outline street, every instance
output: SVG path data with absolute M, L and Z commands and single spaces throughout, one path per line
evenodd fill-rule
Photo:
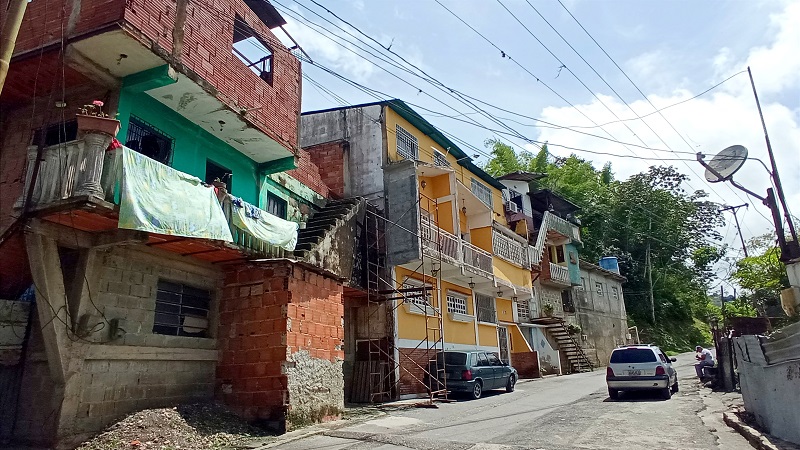
M 459 398 L 456 403 L 440 404 L 438 409 L 417 408 L 393 412 L 373 420 L 276 446 L 276 448 L 297 450 L 306 449 L 347 450 L 376 449 L 566 449 L 649 448 L 698 449 L 720 448 L 737 450 L 752 448 L 744 439 L 721 422 L 722 395 L 701 387 L 695 377 L 693 353 L 679 355 L 676 367 L 679 373 L 680 391 L 667 401 L 660 399 L 657 393 L 628 393 L 615 402 L 608 399 L 604 368 L 587 373 L 520 382 L 514 393 L 488 392 L 481 400 L 471 401 Z

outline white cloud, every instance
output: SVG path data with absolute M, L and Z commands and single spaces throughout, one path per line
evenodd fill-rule
M 762 102 L 762 106 L 790 208 L 800 211 L 800 166 L 796 157 L 800 134 L 800 115 L 794 106 L 782 102 L 797 100 L 774 95 L 786 91 L 800 89 L 800 34 L 800 3 L 787 4 L 784 11 L 771 17 L 773 33 L 769 44 L 752 48 L 746 55 L 734 55 L 729 48 L 721 48 L 712 64 L 717 77 L 727 76 L 750 65 L 753 69 Z M 657 113 L 644 120 L 673 150 L 681 152 L 702 152 L 710 156 L 733 144 L 744 144 L 750 151 L 751 158 L 760 158 L 769 165 L 763 133 L 747 75 L 743 73 L 720 88 L 700 98 L 664 111 L 664 115 L 679 132 L 681 137 Z M 718 184 L 708 186 L 702 178 L 703 170 L 692 154 L 655 153 L 660 158 L 684 158 L 688 161 L 648 161 L 575 152 L 579 156 L 592 160 L 598 167 L 610 160 L 619 179 L 643 171 L 653 164 L 670 164 L 691 176 L 691 187 L 712 193 L 712 200 L 730 204 L 749 202 L 751 206 L 743 224 L 745 237 L 766 232 L 771 223 L 756 212 L 754 208 L 769 218 L 769 211 L 756 200 L 739 191 L 735 195 L 729 187 Z M 631 146 L 629 150 L 618 144 L 564 130 L 544 128 L 538 140 L 549 141 L 552 153 L 563 156 L 574 152 L 558 148 L 556 144 L 621 155 L 633 155 L 656 158 L 653 152 Z M 676 56 L 656 51 L 646 53 L 628 62 L 633 80 L 643 80 L 675 69 Z M 639 120 L 610 125 L 604 128 L 620 140 L 641 145 L 640 138 L 650 147 L 666 149 L 665 145 Z M 757 161 L 749 161 L 735 177 L 737 182 L 763 195 L 769 185 L 768 175 Z M 579 112 L 570 107 L 547 107 L 540 114 L 541 119 L 559 124 L 576 125 L 592 125 Z M 616 119 L 597 100 L 577 107 L 600 124 Z M 668 94 L 648 94 L 650 101 L 659 108 L 692 96 L 687 90 L 678 89 Z M 635 117 L 623 103 L 614 98 L 601 96 L 604 102 L 621 118 Z M 643 99 L 629 104 L 639 115 L 652 112 L 653 108 Z M 607 136 L 600 128 L 591 128 L 584 131 L 603 136 Z M 733 242 L 736 233 L 731 232 L 729 238 L 736 249 L 740 245 Z

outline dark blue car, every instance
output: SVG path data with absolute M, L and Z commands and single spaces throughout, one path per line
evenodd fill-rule
M 501 361 L 495 353 L 480 351 L 445 351 L 437 353 L 436 361 L 429 364 L 428 371 L 431 375 L 437 374 L 440 389 L 446 385 L 447 390 L 451 392 L 468 393 L 472 399 L 479 399 L 485 390 L 504 389 L 508 392 L 513 392 L 518 378 L 517 371 L 507 363 Z

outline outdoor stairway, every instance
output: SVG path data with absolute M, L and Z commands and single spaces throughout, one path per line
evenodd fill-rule
M 547 328 L 551 335 L 557 342 L 559 351 L 565 354 L 570 365 L 571 372 L 575 373 L 592 371 L 594 367 L 592 363 L 588 358 L 578 343 L 569 333 L 564 321 L 558 321 L 551 324 Z
M 295 250 L 295 255 L 300 257 L 304 256 L 321 242 L 324 238 L 332 233 L 336 227 L 343 224 L 356 213 L 362 201 L 356 198 L 349 199 L 334 200 L 327 203 L 327 205 L 309 219 L 305 228 L 298 230 L 298 241 Z

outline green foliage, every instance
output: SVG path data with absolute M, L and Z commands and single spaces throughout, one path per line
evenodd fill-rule
M 780 260 L 780 250 L 770 241 L 771 235 L 754 237 L 750 242 L 751 251 L 756 251 L 754 255 L 736 262 L 735 269 L 731 276 L 745 291 L 744 295 L 739 299 L 746 304 L 736 307 L 736 311 L 747 313 L 747 317 L 759 312 L 763 315 L 781 315 L 778 309 L 780 302 L 780 291 L 789 285 L 785 267 Z M 726 307 L 726 313 L 728 308 L 729 303 Z

